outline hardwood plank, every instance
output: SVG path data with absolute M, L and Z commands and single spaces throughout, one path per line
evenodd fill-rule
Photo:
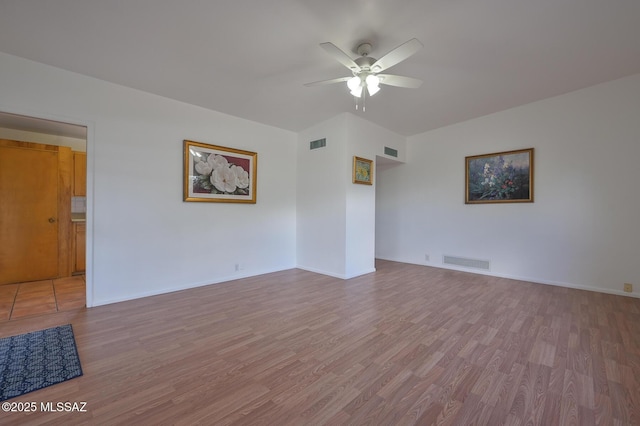
M 455 424 L 624 425 L 637 424 L 640 414 L 639 382 L 640 378 L 640 300 L 378 260 L 375 273 L 347 281 L 295 269 L 116 304 L 2 322 L 0 337 L 67 323 L 72 323 L 84 372 L 82 377 L 19 397 L 12 401 L 87 401 L 89 412 L 77 417 L 71 413 L 3 413 L 2 424 L 93 424 L 340 425 L 344 424 L 405 425 Z M 56 296 L 62 297 L 75 286 L 72 281 L 55 281 Z M 47 292 L 34 287 L 31 294 L 43 295 Z

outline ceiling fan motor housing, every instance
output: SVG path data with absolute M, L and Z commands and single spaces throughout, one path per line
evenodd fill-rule
M 371 67 L 376 61 L 376 59 L 368 56 L 363 56 L 356 59 L 355 58 L 355 62 L 362 70 L 363 71 L 371 71 Z
M 372 45 L 369 43 L 363 43 L 358 46 L 356 52 L 357 50 L 358 55 L 363 56 L 368 56 L 370 53 L 372 49 Z
M 368 72 L 376 71 L 371 69 L 372 65 L 377 61 L 376 59 L 368 56 L 372 49 L 372 45 L 369 43 L 363 43 L 358 46 L 357 53 L 361 56 L 353 61 L 361 68 L 361 72 L 370 73 Z

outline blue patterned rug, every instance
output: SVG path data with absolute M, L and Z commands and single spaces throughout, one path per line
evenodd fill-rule
M 0 339 L 0 402 L 17 396 L 77 377 L 82 375 L 82 371 L 71 324 L 61 326 Z

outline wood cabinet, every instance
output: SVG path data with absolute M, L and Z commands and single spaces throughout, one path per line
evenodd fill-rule
M 77 274 L 84 273 L 86 268 L 86 222 L 73 222 L 72 249 L 72 258 L 73 266 L 72 270 L 73 274 Z
M 81 274 L 85 272 L 86 266 L 86 222 L 73 222 L 70 239 L 71 241 L 71 254 L 70 258 L 72 274 Z M 73 151 L 73 168 L 72 191 L 73 196 L 78 197 L 86 197 L 86 153 Z
M 73 178 L 73 196 L 86 196 L 86 153 L 80 152 L 73 152 L 73 165 L 74 169 Z

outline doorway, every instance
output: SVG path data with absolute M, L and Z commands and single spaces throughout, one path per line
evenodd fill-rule
M 5 140 L 0 160 L 2 164 L 2 201 L 0 233 L 4 249 L 0 255 L 3 273 L 0 279 L 0 321 L 15 319 L 80 308 L 86 306 L 87 296 L 86 275 L 84 271 L 85 255 L 81 254 L 76 262 L 74 249 L 79 246 L 83 251 L 86 244 L 86 169 L 87 127 L 47 119 L 0 112 L 0 139 Z M 75 192 L 69 177 L 73 178 L 75 153 L 84 161 L 82 181 L 84 192 Z M 49 174 L 46 185 L 25 167 L 20 164 L 45 164 Z M 8 148 L 8 142 L 18 141 Z M 77 268 L 78 263 L 82 265 L 82 271 Z M 55 177 L 68 176 L 61 180 Z

